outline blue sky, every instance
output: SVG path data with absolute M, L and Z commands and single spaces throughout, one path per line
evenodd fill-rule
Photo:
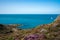
M 54 13 L 52 14 L 58 13 L 59 15 L 60 11 L 60 5 L 59 7 L 60 3 L 60 0 L 0 0 L 0 14 L 3 13 L 4 14 L 8 13 L 13 14 L 11 13 L 15 14 L 18 13 L 19 14 L 23 13 L 24 14 L 28 13 L 32 14 L 39 13 L 37 14 L 45 13 L 43 14 L 47 13 L 45 14 L 52 13 L 50 14 Z

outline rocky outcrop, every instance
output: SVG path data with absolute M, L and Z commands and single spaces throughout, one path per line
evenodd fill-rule
M 16 31 L 12 29 L 16 28 L 14 29 L 16 29 L 17 26 L 21 26 L 18 24 L 13 24 L 5 25 L 7 24 L 3 25 L 5 24 L 0 24 L 0 34 L 5 34 L 10 33 Z

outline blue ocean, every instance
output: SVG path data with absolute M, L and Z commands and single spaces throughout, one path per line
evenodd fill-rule
M 54 18 L 55 20 L 58 15 L 59 14 L 0 14 L 0 24 L 23 24 L 23 26 L 19 26 L 18 28 L 24 29 L 28 29 L 33 28 L 39 25 L 44 24 L 48 24 L 54 21 Z

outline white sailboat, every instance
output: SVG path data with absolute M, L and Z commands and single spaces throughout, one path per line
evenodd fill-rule
M 53 17 L 50 18 L 53 19 Z

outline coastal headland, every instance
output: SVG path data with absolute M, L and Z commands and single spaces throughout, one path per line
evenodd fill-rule
M 57 17 L 52 23 L 48 24 L 39 25 L 34 28 L 30 29 L 18 29 L 17 26 L 21 26 L 21 24 L 0 24 L 0 40 L 60 40 L 60 15 L 57 16 Z

